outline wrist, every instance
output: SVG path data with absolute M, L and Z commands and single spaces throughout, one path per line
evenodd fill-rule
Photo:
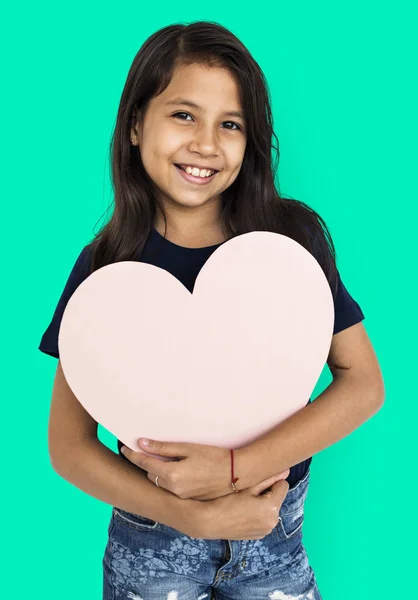
M 194 537 L 206 539 L 211 539 L 212 535 L 212 527 L 217 518 L 217 514 L 218 498 L 206 501 L 192 500 L 192 503 L 189 508 L 190 512 L 187 514 L 186 518 L 190 519 L 191 525 L 194 532 Z
M 210 521 L 209 513 L 211 513 L 209 505 L 213 501 L 202 501 L 191 499 L 181 499 L 176 496 L 172 497 L 173 507 L 173 513 L 175 516 L 173 527 L 191 537 L 198 538 L 205 538 L 208 534 L 208 524 Z
M 252 480 L 251 473 L 251 459 L 249 450 L 249 446 L 245 446 L 234 450 L 234 471 L 235 477 L 239 479 L 236 483 L 236 486 L 239 491 L 246 489 L 257 483 Z
M 196 503 L 191 508 L 191 521 L 195 533 L 195 537 L 206 539 L 215 539 L 217 536 L 217 532 L 213 529 L 215 527 L 219 528 L 219 522 L 221 517 L 221 513 L 219 509 L 220 503 L 227 497 L 223 496 L 223 497 L 205 501 L 193 501 Z

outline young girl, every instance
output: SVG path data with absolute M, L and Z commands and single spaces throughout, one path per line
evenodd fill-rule
M 143 261 L 167 270 L 192 292 L 198 273 L 212 253 L 229 238 L 255 230 L 278 232 L 294 239 L 314 255 L 323 268 L 334 294 L 335 326 L 328 362 L 334 380 L 319 397 L 265 436 L 234 452 L 211 446 L 163 443 L 157 439 L 149 452 L 177 457 L 179 461 L 165 462 L 128 449 L 115 454 L 97 439 L 97 424 L 72 394 L 58 362 L 52 397 L 49 430 L 49 450 L 54 470 L 74 485 L 113 507 L 103 561 L 103 599 L 170 600 L 252 600 L 317 599 L 322 598 L 301 538 L 312 455 L 341 439 L 371 417 L 383 404 L 384 392 L 380 369 L 362 322 L 364 315 L 343 284 L 336 266 L 334 245 L 323 219 L 304 203 L 280 196 L 275 186 L 276 164 L 272 166 L 273 121 L 263 72 L 242 43 L 228 30 L 209 21 L 167 26 L 147 39 L 133 61 L 121 98 L 112 145 L 112 170 L 115 194 L 115 212 L 93 241 L 82 249 L 38 349 L 59 359 L 58 333 L 63 312 L 71 295 L 89 274 L 108 263 L 130 260 Z M 232 469 L 239 481 L 231 482 Z

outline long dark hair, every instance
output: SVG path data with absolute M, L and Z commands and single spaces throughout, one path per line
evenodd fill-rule
M 138 149 L 130 144 L 130 132 L 135 123 L 145 113 L 149 100 L 163 91 L 168 85 L 177 66 L 196 63 L 202 65 L 228 68 L 235 77 L 239 88 L 247 122 L 247 143 L 241 170 L 232 185 L 222 193 L 222 227 L 226 239 L 252 231 L 270 231 L 286 235 L 301 244 L 316 257 L 329 281 L 332 291 L 336 293 L 337 277 L 335 249 L 330 233 L 323 219 L 311 208 L 303 202 L 281 196 L 274 182 L 280 156 L 277 137 L 274 132 L 268 85 L 261 69 L 245 46 L 226 28 L 215 22 L 198 21 L 187 24 L 174 24 L 158 30 L 146 40 L 136 55 L 130 68 L 122 94 L 110 147 L 111 157 L 111 176 L 114 193 L 114 210 L 111 218 L 95 236 L 91 244 L 92 252 L 91 272 L 113 262 L 132 260 L 140 254 L 154 223 L 157 204 L 167 225 L 166 215 L 158 197 L 158 193 L 143 166 Z M 276 152 L 273 160 L 272 149 Z

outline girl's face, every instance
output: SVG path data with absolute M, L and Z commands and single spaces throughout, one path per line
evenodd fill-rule
M 142 121 L 131 130 L 131 137 L 138 146 L 145 170 L 160 192 L 160 199 L 167 209 L 196 208 L 212 208 L 217 212 L 221 204 L 221 195 L 234 181 L 238 175 L 243 161 L 246 144 L 246 124 L 237 86 L 233 77 L 227 69 L 192 64 L 177 68 L 169 85 L 159 96 L 151 99 Z M 219 171 L 203 185 L 187 181 L 178 169 L 176 164 L 204 167 Z M 194 103 L 193 107 L 183 101 Z

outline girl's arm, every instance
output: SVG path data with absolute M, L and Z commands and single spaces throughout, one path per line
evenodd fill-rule
M 55 471 L 65 479 L 88 494 L 104 502 L 130 512 L 136 513 L 179 530 L 193 537 L 198 537 L 204 517 L 205 503 L 195 500 L 180 499 L 170 492 L 156 486 L 134 465 L 125 460 L 101 443 L 97 436 L 98 424 L 79 402 L 68 385 L 59 360 L 54 382 L 48 432 L 48 441 L 51 463 Z
M 246 487 L 305 460 L 347 436 L 375 414 L 383 406 L 385 394 L 384 382 L 377 358 L 364 326 L 360 322 L 334 335 L 327 362 L 333 376 L 333 381 L 312 403 L 306 406 L 256 441 L 236 451 L 237 472 L 240 476 L 241 486 Z

